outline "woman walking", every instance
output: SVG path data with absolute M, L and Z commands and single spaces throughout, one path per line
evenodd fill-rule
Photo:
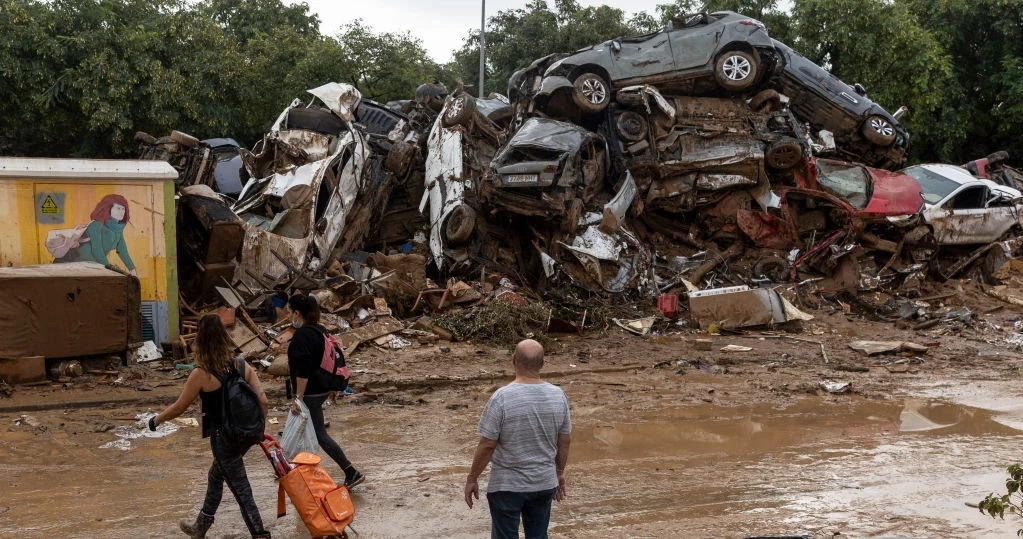
M 177 401 L 149 420 L 149 430 L 155 430 L 157 425 L 180 416 L 199 395 L 201 400 L 202 420 L 202 437 L 209 437 L 214 461 L 209 469 L 207 489 L 203 506 L 194 522 L 182 521 L 179 527 L 192 539 L 203 539 L 214 521 L 214 517 L 222 498 L 225 481 L 240 506 L 242 517 L 252 538 L 270 538 L 271 534 L 264 528 L 243 463 L 243 456 L 251 446 L 234 447 L 225 440 L 221 430 L 223 402 L 222 381 L 234 376 L 241 376 L 257 392 L 264 419 L 268 411 L 267 399 L 255 370 L 242 359 L 235 361 L 231 342 L 220 318 L 214 314 L 206 314 L 199 322 L 195 345 L 196 368 L 191 372 Z
M 291 313 L 293 326 L 297 329 L 288 347 L 288 362 L 291 380 L 296 392 L 296 402 L 292 405 L 291 414 L 299 415 L 300 411 L 297 401 L 303 401 L 309 411 L 319 445 L 338 465 L 345 473 L 344 485 L 349 489 L 365 481 L 365 476 L 355 469 L 338 444 L 326 432 L 322 407 L 330 394 L 318 381 L 314 375 L 322 360 L 325 345 L 324 336 L 326 329 L 319 324 L 320 310 L 316 299 L 311 296 L 296 294 L 290 298 L 288 305 Z

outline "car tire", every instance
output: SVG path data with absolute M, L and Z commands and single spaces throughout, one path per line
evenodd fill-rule
M 326 135 L 333 136 L 339 135 L 344 130 L 344 123 L 342 119 L 334 114 L 329 110 L 317 108 L 293 108 L 288 111 L 285 125 L 287 129 L 299 129 L 312 131 Z
M 753 54 L 739 50 L 733 50 L 720 54 L 715 61 L 715 78 L 719 86 L 730 92 L 741 92 L 752 87 L 757 77 L 759 67 L 756 59 Z
M 772 89 L 767 89 L 759 92 L 752 97 L 749 103 L 751 109 L 757 112 L 769 112 L 779 109 L 781 102 L 781 97 L 779 93 Z
M 452 98 L 444 111 L 442 119 L 442 125 L 446 127 L 463 126 L 468 125 L 472 120 L 476 107 L 475 99 L 465 93 Z
M 797 140 L 789 137 L 784 137 L 769 144 L 765 153 L 765 158 L 769 167 L 778 170 L 787 170 L 797 165 L 804 157 L 804 150 Z
M 179 131 L 173 130 L 170 135 L 171 139 L 182 146 L 190 148 L 194 147 L 199 144 L 200 141 L 195 137 Z
M 444 229 L 444 236 L 449 246 L 458 246 L 464 244 L 471 236 L 475 228 L 476 222 L 476 213 L 468 206 L 463 204 L 454 208 L 445 220 Z
M 604 78 L 594 73 L 583 73 L 574 80 L 572 96 L 574 102 L 581 112 L 585 114 L 598 114 L 608 107 L 611 99 L 611 92 L 609 84 Z
M 878 146 L 889 146 L 894 142 L 896 137 L 895 128 L 889 120 L 879 115 L 870 115 L 864 122 L 861 128 L 862 135 L 871 143 Z
M 646 119 L 641 115 L 632 111 L 623 111 L 618 116 L 616 123 L 617 130 L 622 139 L 631 142 L 639 142 L 646 138 L 648 131 L 648 125 Z
M 157 139 L 151 135 L 145 132 L 139 131 L 134 134 L 134 140 L 139 143 L 145 145 L 153 145 L 157 143 Z

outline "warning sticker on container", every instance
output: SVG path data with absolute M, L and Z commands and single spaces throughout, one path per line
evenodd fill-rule
M 40 208 L 40 213 L 47 214 L 59 214 L 60 210 L 57 204 L 54 200 L 52 196 L 47 195 Z
M 41 224 L 64 224 L 64 211 L 65 193 L 61 192 L 45 192 L 36 194 L 36 210 L 37 222 Z

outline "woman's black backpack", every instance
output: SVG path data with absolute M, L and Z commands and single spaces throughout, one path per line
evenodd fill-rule
M 245 380 L 244 376 L 246 364 L 244 358 L 238 358 L 237 372 L 224 376 L 214 373 L 215 377 L 221 382 L 223 399 L 222 410 L 222 434 L 229 445 L 240 448 L 247 448 L 264 440 L 265 420 L 257 393 Z

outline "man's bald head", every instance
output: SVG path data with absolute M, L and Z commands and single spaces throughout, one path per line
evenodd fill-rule
M 518 343 L 513 354 L 517 362 L 521 369 L 531 372 L 538 372 L 543 364 L 544 350 L 541 344 L 535 340 L 531 339 L 527 339 Z

